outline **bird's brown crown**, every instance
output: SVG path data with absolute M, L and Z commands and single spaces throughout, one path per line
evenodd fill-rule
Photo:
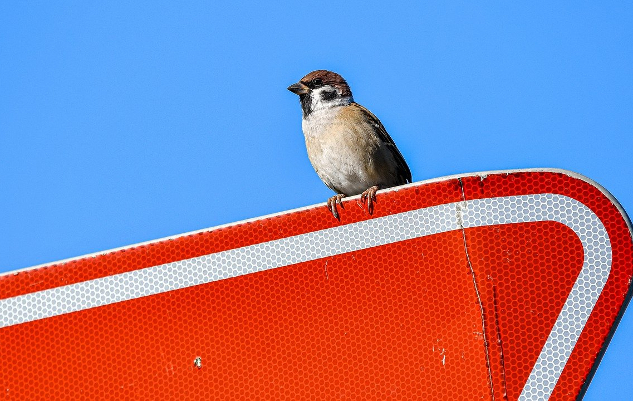
M 334 72 L 326 70 L 318 70 L 310 72 L 299 81 L 312 89 L 325 85 L 330 85 L 341 90 L 340 96 L 352 96 L 352 92 L 344 78 L 338 74 Z

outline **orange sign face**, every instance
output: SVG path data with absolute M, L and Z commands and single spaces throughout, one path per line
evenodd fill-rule
M 628 295 L 633 269 L 633 246 L 629 221 L 615 200 L 595 184 L 570 172 L 550 170 L 503 172 L 450 177 L 380 192 L 373 217 L 359 208 L 355 199 L 345 201 L 340 223 L 321 205 L 81 258 L 0 277 L 0 349 L 3 392 L 12 399 L 88 398 L 145 399 L 194 397 L 202 399 L 388 399 L 571 399 L 580 393 Z

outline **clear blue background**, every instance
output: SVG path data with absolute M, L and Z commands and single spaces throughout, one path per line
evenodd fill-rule
M 246 5 L 186 1 L 175 4 L 155 2 L 6 2 L 0 2 L 0 271 L 7 271 L 321 202 L 332 194 L 318 179 L 307 159 L 301 132 L 299 100 L 285 88 L 311 70 L 325 68 L 340 72 L 350 83 L 356 99 L 380 117 L 409 163 L 415 181 L 458 173 L 532 167 L 558 167 L 580 172 L 607 187 L 630 213 L 633 209 L 631 148 L 633 144 L 633 5 L 629 2 L 530 2 L 522 6 L 497 0 L 475 5 L 465 1 L 435 2 L 419 5 L 361 1 L 317 2 L 255 2 Z M 630 400 L 633 396 L 633 311 L 626 313 L 587 393 L 586 400 Z

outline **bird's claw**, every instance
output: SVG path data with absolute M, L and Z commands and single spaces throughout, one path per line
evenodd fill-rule
M 339 204 L 343 209 L 344 207 L 342 202 L 342 198 L 346 196 L 343 194 L 337 194 L 328 199 L 327 203 L 327 207 L 333 215 L 337 220 L 341 220 L 336 205 Z
M 373 213 L 374 205 L 376 201 L 376 194 L 378 190 L 378 186 L 372 186 L 366 190 L 362 193 L 360 198 L 361 204 L 367 202 L 367 209 L 370 215 Z

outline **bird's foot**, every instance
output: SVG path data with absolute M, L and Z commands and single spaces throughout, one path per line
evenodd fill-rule
M 343 194 L 337 194 L 328 199 L 327 203 L 327 207 L 333 215 L 337 220 L 341 220 L 336 205 L 339 204 L 344 209 L 341 199 L 345 197 L 345 195 Z
M 374 205 L 376 201 L 376 194 L 379 188 L 378 186 L 372 186 L 363 192 L 360 197 L 361 205 L 366 202 L 367 204 L 367 209 L 370 215 L 373 213 Z

